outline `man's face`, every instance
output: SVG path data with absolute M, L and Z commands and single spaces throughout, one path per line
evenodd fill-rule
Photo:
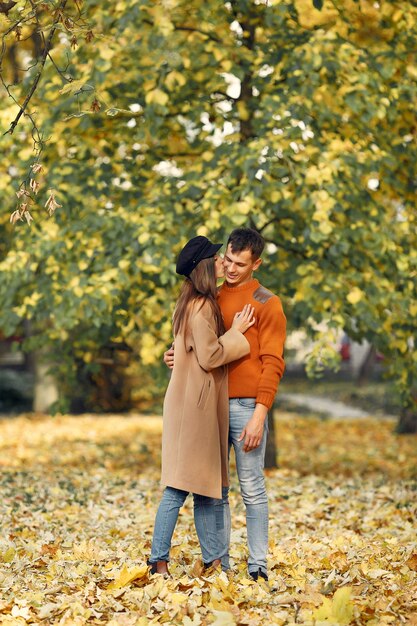
M 227 284 L 231 286 L 239 286 L 248 282 L 252 279 L 252 273 L 259 267 L 262 262 L 260 258 L 253 260 L 251 250 L 243 250 L 239 252 L 233 252 L 230 244 L 229 243 L 224 258 L 225 277 Z

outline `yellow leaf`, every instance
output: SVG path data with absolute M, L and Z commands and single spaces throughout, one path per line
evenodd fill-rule
M 114 50 L 108 46 L 102 46 L 100 49 L 100 57 L 105 60 L 108 61 L 112 59 L 115 54 L 115 50 Z
M 149 241 L 150 237 L 150 233 L 148 232 L 142 232 L 138 237 L 138 242 L 141 244 L 147 243 Z
M 169 90 L 173 89 L 175 84 L 177 84 L 181 87 L 185 85 L 186 81 L 186 79 L 183 74 L 177 71 L 172 71 L 167 74 L 167 75 L 165 79 L 165 82 Z
M 244 120 L 248 120 L 250 116 L 250 114 L 246 106 L 246 104 L 242 101 L 237 102 L 237 107 L 240 119 Z
M 364 296 L 364 292 L 359 288 L 358 287 L 354 287 L 349 293 L 347 296 L 347 299 L 349 303 L 354 304 L 358 303 L 363 297 Z
M 11 547 L 4 553 L 4 554 L 2 558 L 3 562 L 6 563 L 11 563 L 13 560 L 16 553 L 15 549 Z
M 317 190 L 312 195 L 313 201 L 318 209 L 329 212 L 334 206 L 335 202 L 333 198 L 329 195 L 327 191 L 323 190 Z
M 183 626 L 200 626 L 201 623 L 201 619 L 197 612 L 196 614 L 195 612 L 193 619 L 192 621 L 186 614 L 184 617 L 182 622 Z
M 392 21 L 395 23 L 399 22 L 402 18 L 403 18 L 404 14 L 402 9 L 399 9 L 395 11 L 392 16 Z
M 406 68 L 407 73 L 414 79 L 417 79 L 417 68 L 413 65 L 408 65 Z
M 186 602 L 189 598 L 185 593 L 177 592 L 171 594 L 170 599 L 174 604 L 182 604 Z
M 145 99 L 148 104 L 157 104 L 163 106 L 167 104 L 169 100 L 169 96 L 165 92 L 158 88 L 156 88 L 146 93 Z
M 337 590 L 331 600 L 328 598 L 324 597 L 322 606 L 313 611 L 313 618 L 318 621 L 327 622 L 328 624 L 343 626 L 350 624 L 353 618 L 353 611 L 354 607 L 351 597 L 351 587 L 342 587 Z
M 35 292 L 30 295 L 32 296 L 27 296 L 23 299 L 23 303 L 26 307 L 31 306 L 36 306 L 38 302 L 42 299 L 42 295 L 39 292 Z
M 405 354 L 407 352 L 408 348 L 408 344 L 406 340 L 404 339 L 396 339 L 391 342 L 391 347 L 394 348 L 398 349 L 401 353 Z
M 302 27 L 311 29 L 319 26 L 326 25 L 337 17 L 337 12 L 330 2 L 326 2 L 321 10 L 315 9 L 312 4 L 311 0 L 295 0 L 295 7 L 298 14 L 299 23 Z
M 224 57 L 224 52 L 218 48 L 216 46 L 213 50 L 213 55 L 217 62 L 221 61 Z
M 108 586 L 108 590 L 113 590 L 122 588 L 130 583 L 134 580 L 142 578 L 146 576 L 148 571 L 148 566 L 146 565 L 133 567 L 133 568 L 129 570 L 126 565 L 123 565 L 122 569 L 119 574 L 112 583 Z
M 220 64 L 222 68 L 225 72 L 229 72 L 233 67 L 233 62 L 228 59 L 223 59 Z
M 252 209 L 253 209 L 254 205 L 253 197 L 249 196 L 245 196 L 241 201 L 236 202 L 235 207 L 237 212 L 243 214 L 249 214 Z
M 68 83 L 58 92 L 62 95 L 68 94 L 73 95 L 78 92 L 83 88 L 86 83 L 85 79 L 81 79 L 77 80 L 74 80 L 69 83 Z
M 236 620 L 233 614 L 227 611 L 223 611 L 213 610 L 213 615 L 214 613 L 215 619 L 213 623 L 212 621 L 212 626 L 233 626 L 236 624 Z
M 128 269 L 130 265 L 130 261 L 129 261 L 126 259 L 121 259 L 118 264 L 118 266 L 121 270 L 125 271 L 124 270 Z
M 332 225 L 330 222 L 326 221 L 322 221 L 319 225 L 319 231 L 323 234 L 327 235 L 331 233 L 333 229 Z
M 156 27 L 164 36 L 168 36 L 174 29 L 174 25 L 172 23 L 167 14 L 164 6 L 159 6 L 157 2 L 154 6 L 146 7 L 145 9 L 152 17 L 154 23 Z

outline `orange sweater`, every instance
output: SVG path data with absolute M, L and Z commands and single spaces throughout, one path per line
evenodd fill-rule
M 256 401 L 271 409 L 279 383 L 284 371 L 283 349 L 286 333 L 286 320 L 279 297 L 275 295 L 260 285 L 259 280 L 253 279 L 247 283 L 236 287 L 228 287 L 225 282 L 218 291 L 218 300 L 223 316 L 226 330 L 230 329 L 235 313 L 241 310 L 245 304 L 252 304 L 255 308 L 256 323 L 246 331 L 245 336 L 250 344 L 250 354 L 229 364 L 229 397 L 255 397 Z

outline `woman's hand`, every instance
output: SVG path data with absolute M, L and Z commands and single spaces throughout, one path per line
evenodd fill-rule
M 232 324 L 232 328 L 234 328 L 244 334 L 255 322 L 254 312 L 254 308 L 251 304 L 246 304 L 241 311 L 235 314 Z
M 173 369 L 174 365 L 174 344 L 173 342 L 171 348 L 167 350 L 164 354 L 164 355 L 163 359 L 166 365 L 171 369 Z

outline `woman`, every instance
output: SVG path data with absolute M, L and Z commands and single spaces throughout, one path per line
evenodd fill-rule
M 194 518 L 205 567 L 220 565 L 222 554 L 217 538 L 214 499 L 221 499 L 222 486 L 228 486 L 228 401 L 226 364 L 250 353 L 249 344 L 243 334 L 254 323 L 252 306 L 248 305 L 241 312 L 236 314 L 231 329 L 225 333 L 217 298 L 216 279 L 224 276 L 222 258 L 216 255 L 222 244 L 214 244 L 205 237 L 198 236 L 188 242 L 178 257 L 176 272 L 186 277 L 173 316 L 173 330 L 175 341 L 175 359 L 170 382 L 165 396 L 163 413 L 162 460 L 162 484 L 166 485 L 156 516 L 151 555 L 148 562 L 152 573 L 168 574 L 169 550 L 179 511 L 189 492 L 194 494 Z

